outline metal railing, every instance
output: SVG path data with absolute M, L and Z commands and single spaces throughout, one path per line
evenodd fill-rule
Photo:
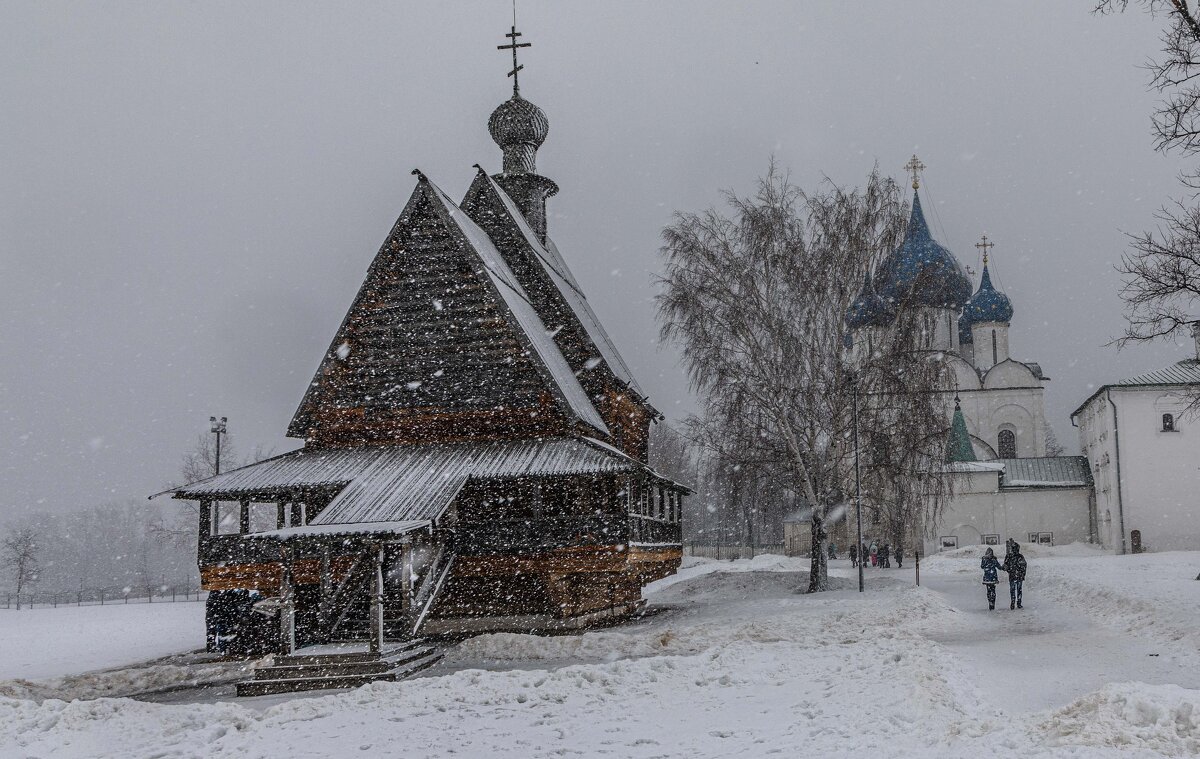
M 712 543 L 693 541 L 684 543 L 684 555 L 721 560 L 728 560 L 749 559 L 761 554 L 785 554 L 785 543 L 739 544 Z

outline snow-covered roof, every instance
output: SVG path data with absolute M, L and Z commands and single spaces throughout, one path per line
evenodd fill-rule
M 286 540 L 299 537 L 362 534 L 402 534 L 429 527 L 432 523 L 428 520 L 411 520 L 395 522 L 375 522 L 351 524 L 307 525 L 253 533 L 254 538 L 266 537 Z
M 633 374 L 593 310 L 579 285 L 552 239 L 548 237 L 544 246 L 512 199 L 492 177 L 481 171 L 481 175 L 501 200 L 508 214 L 514 221 L 526 242 L 564 300 L 584 329 L 588 337 L 616 377 L 639 395 L 644 395 Z
M 440 202 L 437 206 L 451 224 L 459 230 L 483 263 L 485 272 L 492 281 L 519 325 L 520 330 L 549 373 L 555 385 L 574 413 L 583 421 L 605 434 L 610 434 L 608 429 L 531 303 L 528 296 L 486 233 L 438 187 L 426 179 L 422 178 L 433 191 L 433 196 Z
M 362 447 L 350 449 L 302 449 L 169 491 L 177 498 L 199 500 L 275 499 L 306 489 L 341 488 L 337 495 L 313 520 L 312 525 L 337 525 L 436 520 L 468 480 L 645 470 L 641 464 L 607 445 L 584 439 L 555 438 L 529 441 Z
M 1070 416 L 1073 417 L 1080 413 L 1092 400 L 1110 388 L 1121 388 L 1181 386 L 1200 385 L 1200 361 L 1193 359 L 1185 359 L 1163 368 L 1102 385 L 1085 400 Z

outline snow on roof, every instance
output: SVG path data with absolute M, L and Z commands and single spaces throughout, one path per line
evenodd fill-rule
M 1072 412 L 1071 417 L 1078 415 L 1092 400 L 1109 388 L 1122 387 L 1139 387 L 1184 386 L 1200 384 L 1200 361 L 1193 359 L 1185 359 L 1166 367 L 1103 385 L 1088 397 L 1076 410 Z
M 402 534 L 429 527 L 431 523 L 429 520 L 411 520 L 407 521 L 320 525 L 314 524 L 253 533 L 254 538 L 268 537 L 285 540 L 296 537 L 323 535 L 362 534 L 384 533 L 393 534 Z
M 454 227 L 458 228 L 484 265 L 484 271 L 493 282 L 532 348 L 548 371 L 557 388 L 578 418 L 605 434 L 610 434 L 608 429 L 538 315 L 524 290 L 488 236 L 439 188 L 429 180 L 423 179 L 433 191 L 433 196 L 440 201 L 441 210 Z
M 595 313 L 554 242 L 548 237 L 544 246 L 512 199 L 490 175 L 482 173 L 491 187 L 496 192 L 524 238 L 566 302 L 613 373 L 620 380 L 640 395 L 644 394 L 626 363 Z
M 644 470 L 635 460 L 589 440 L 556 438 L 511 442 L 385 446 L 349 449 L 303 449 L 176 489 L 174 497 L 196 500 L 280 499 L 305 488 L 337 485 L 342 490 L 313 521 L 312 525 L 339 525 L 437 520 L 468 480 Z

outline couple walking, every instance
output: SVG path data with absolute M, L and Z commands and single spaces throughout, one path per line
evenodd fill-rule
M 1020 553 L 1019 546 L 1016 541 L 1009 539 L 1006 543 L 1007 551 L 1003 564 L 996 558 L 992 548 L 988 547 L 980 564 L 984 574 L 983 579 L 990 611 L 995 609 L 996 595 L 996 586 L 998 582 L 998 571 L 1004 571 L 1008 574 L 1010 594 L 1010 609 L 1022 608 L 1022 590 L 1027 568 L 1026 558 Z

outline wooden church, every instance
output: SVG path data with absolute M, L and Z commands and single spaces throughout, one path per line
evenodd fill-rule
M 536 153 L 549 132 L 546 114 L 519 93 L 516 28 L 512 30 L 514 95 L 492 113 L 487 128 L 503 152 L 502 173 L 490 176 L 481 168 L 459 204 L 418 170 L 413 193 L 377 254 L 287 430 L 305 444 L 298 450 L 176 489 L 173 497 L 199 502 L 199 564 L 203 587 L 210 592 L 210 640 L 241 636 L 241 646 L 283 652 L 338 640 L 365 640 L 376 655 L 391 641 L 490 631 L 545 631 L 586 628 L 638 610 L 643 584 L 674 572 L 681 559 L 680 518 L 684 486 L 656 474 L 647 464 L 649 426 L 662 416 L 652 407 L 590 306 L 547 230 L 546 202 L 559 188 L 536 170 Z

